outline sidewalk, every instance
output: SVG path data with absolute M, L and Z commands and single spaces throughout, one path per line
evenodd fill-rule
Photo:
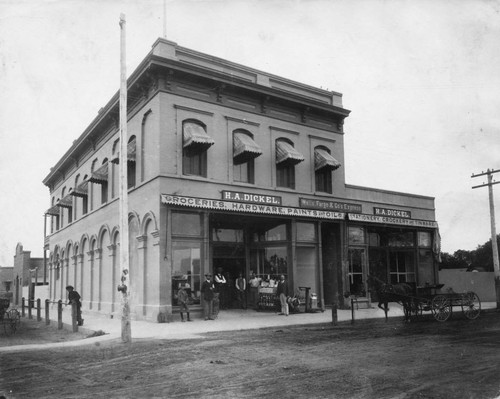
M 332 323 L 332 312 L 330 308 L 324 312 L 291 314 L 287 316 L 279 315 L 275 312 L 259 312 L 252 310 L 231 310 L 221 311 L 218 318 L 213 321 L 205 321 L 198 316 L 191 322 L 181 322 L 179 314 L 175 315 L 175 321 L 170 323 L 159 323 L 131 320 L 131 327 L 132 341 L 138 339 L 192 339 L 199 338 L 203 333 L 222 331 L 233 331 L 297 325 Z M 15 351 L 44 348 L 71 347 L 111 340 L 121 340 L 121 320 L 116 318 L 112 319 L 99 315 L 84 312 L 85 326 L 79 327 L 79 332 L 89 335 L 100 330 L 106 334 L 81 340 L 58 343 L 45 344 L 23 345 L 0 348 L 0 352 Z M 374 304 L 372 308 L 366 309 L 355 309 L 354 314 L 355 320 L 379 318 L 385 318 L 385 313 Z M 338 323 L 350 323 L 352 319 L 351 310 L 338 310 Z M 404 316 L 400 305 L 390 304 L 389 318 Z M 64 328 L 71 330 L 70 312 L 63 312 L 63 318 Z M 488 311 L 497 307 L 495 302 L 481 304 L 482 311 Z M 461 309 L 457 308 L 453 312 L 457 317 L 461 316 Z M 57 325 L 57 320 L 50 323 Z

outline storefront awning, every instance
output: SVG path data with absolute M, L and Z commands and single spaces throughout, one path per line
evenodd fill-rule
M 279 164 L 285 162 L 292 165 L 295 165 L 301 162 L 305 159 L 303 155 L 294 148 L 290 143 L 283 141 L 276 141 L 276 164 Z
M 135 162 L 136 160 L 136 141 L 135 139 L 128 143 L 127 148 L 127 161 L 130 162 Z M 112 163 L 119 164 L 119 152 L 116 157 L 111 160 Z
M 247 162 L 261 155 L 262 151 L 258 144 L 248 135 L 244 133 L 235 133 L 233 143 L 233 161 L 235 164 L 239 164 Z
M 205 131 L 202 126 L 195 123 L 188 123 L 190 122 L 184 124 L 183 131 L 183 148 L 195 149 L 201 151 L 205 151 L 216 142 Z
M 60 208 L 56 205 L 54 205 L 44 213 L 52 216 L 59 216 L 60 214 Z
M 75 188 L 70 194 L 71 195 L 79 197 L 87 197 L 88 195 L 88 187 L 89 181 L 84 181 Z
M 89 181 L 94 183 L 101 184 L 106 183 L 108 180 L 108 164 L 106 163 L 92 173 L 90 178 Z
M 315 171 L 322 170 L 320 169 L 326 168 L 332 170 L 338 169 L 341 165 L 332 155 L 325 150 L 320 148 L 316 148 L 314 152 L 315 166 Z
M 70 194 L 68 194 L 59 201 L 56 205 L 56 206 L 66 208 L 72 208 L 73 204 L 73 196 Z

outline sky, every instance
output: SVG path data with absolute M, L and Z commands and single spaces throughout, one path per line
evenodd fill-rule
M 434 197 L 443 251 L 472 250 L 491 238 L 488 189 L 471 187 L 486 182 L 486 178 L 471 178 L 472 174 L 500 167 L 500 0 L 166 0 L 166 37 L 178 45 L 313 86 L 342 93 L 344 107 L 352 111 L 344 123 L 346 183 L 351 184 Z M 41 183 L 53 167 L 117 91 L 120 84 L 120 14 L 124 12 L 127 22 L 127 74 L 131 74 L 150 50 L 156 39 L 164 36 L 164 1 L 156 0 L 0 0 L 0 266 L 12 266 L 16 246 L 19 242 L 35 257 L 43 257 L 44 213 L 50 206 L 49 190 Z M 494 204 L 500 220 L 500 185 L 496 185 Z

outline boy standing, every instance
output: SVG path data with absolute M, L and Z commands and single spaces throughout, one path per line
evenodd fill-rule
M 188 294 L 183 286 L 182 285 L 179 289 L 177 294 L 178 298 L 178 302 L 180 307 L 180 311 L 181 321 L 184 322 L 184 317 L 183 313 L 186 312 L 187 316 L 187 321 L 192 321 L 190 318 L 190 313 L 187 301 L 188 301 Z

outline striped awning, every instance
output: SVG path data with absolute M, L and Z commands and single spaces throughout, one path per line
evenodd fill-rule
M 235 164 L 239 164 L 247 162 L 261 155 L 262 151 L 258 144 L 247 134 L 243 133 L 235 133 L 233 140 L 233 161 Z
M 89 181 L 94 183 L 101 184 L 106 183 L 108 180 L 108 163 L 106 163 L 92 173 L 90 178 Z
M 194 123 L 186 122 L 183 126 L 183 147 L 203 151 L 207 150 L 211 146 L 216 142 L 209 136 L 201 125 Z
M 81 183 L 69 194 L 71 195 L 79 197 L 87 197 L 88 195 L 88 189 L 89 181 L 85 181 Z
M 289 143 L 285 141 L 276 141 L 276 164 L 279 164 L 285 162 L 292 165 L 295 165 L 303 161 L 304 161 L 304 156 L 299 152 Z
M 135 139 L 133 140 L 127 144 L 127 161 L 130 162 L 135 162 L 136 160 L 136 141 Z M 119 151 L 117 156 L 111 160 L 112 163 L 119 164 Z
M 314 153 L 315 167 L 315 171 L 322 170 L 320 169 L 327 168 L 333 170 L 338 169 L 341 165 L 333 156 L 324 149 L 316 148 Z
M 73 198 L 71 194 L 68 194 L 59 201 L 56 205 L 56 206 L 66 208 L 72 208 L 73 204 Z
M 54 216 L 59 216 L 60 214 L 60 208 L 56 205 L 54 205 L 45 212 L 45 214 L 51 215 Z

